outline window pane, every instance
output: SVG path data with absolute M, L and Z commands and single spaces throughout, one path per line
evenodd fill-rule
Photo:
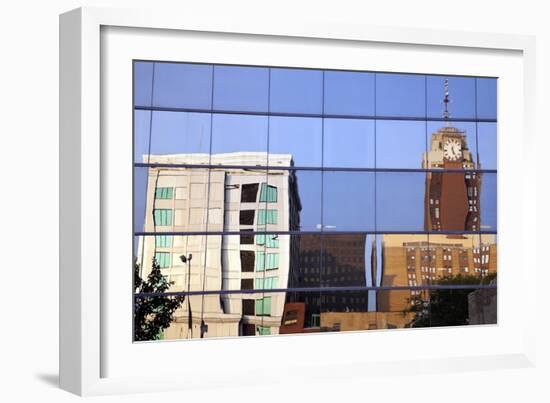
M 481 196 L 480 200 L 481 218 L 481 231 L 497 231 L 497 174 L 493 173 L 482 173 L 484 174 L 479 174 L 481 178 Z
M 254 223 L 254 219 L 255 211 L 253 210 L 241 210 L 239 214 L 240 219 L 239 220 L 240 225 L 253 225 Z
M 421 172 L 376 172 L 376 202 L 377 212 L 376 223 L 378 231 L 419 231 L 424 230 L 424 216 L 426 175 Z
M 147 155 L 149 154 L 150 136 L 152 128 L 152 111 L 134 110 L 134 162 L 138 163 L 147 162 Z
M 476 114 L 475 107 L 476 103 L 475 94 L 475 78 L 471 77 L 441 76 L 427 76 L 427 96 L 428 118 L 444 118 L 445 104 L 443 101 L 445 97 L 445 82 L 447 79 L 448 89 L 448 98 L 450 102 L 447 105 L 449 117 L 454 119 L 467 118 L 475 118 Z
M 366 250 L 366 240 L 367 236 L 364 234 L 340 234 L 336 235 L 322 235 L 322 258 L 321 285 L 324 287 L 363 287 L 367 285 L 366 262 L 370 262 L 366 257 L 370 257 L 370 252 Z
M 477 150 L 476 123 L 466 122 L 452 122 L 448 125 L 443 122 L 428 122 L 427 127 L 427 141 L 428 147 L 427 164 L 426 168 L 435 168 L 458 169 L 464 168 L 471 169 L 478 167 L 477 160 Z
M 173 197 L 173 188 L 171 187 L 157 187 L 155 190 L 155 198 L 158 199 L 172 199 Z
M 316 231 L 321 229 L 321 197 L 322 179 L 320 171 L 300 170 L 269 170 L 268 181 L 269 186 L 277 188 L 278 195 L 277 202 L 269 203 L 264 203 L 264 207 L 277 208 L 278 225 L 270 227 L 269 230 L 286 231 Z
M 435 260 L 428 260 L 430 253 L 427 235 L 419 235 L 407 234 L 391 235 L 380 235 L 374 252 L 375 262 L 376 284 L 383 287 L 398 286 L 405 286 L 418 287 L 429 283 L 424 279 L 430 265 L 435 264 Z M 378 302 L 377 309 L 381 311 L 390 311 L 407 310 L 410 306 L 406 299 L 414 299 L 418 296 L 416 290 L 405 290 L 401 292 L 394 291 L 390 292 L 377 291 Z
M 226 275 L 226 268 L 221 266 L 222 247 L 222 237 L 217 235 L 209 236 L 204 235 L 182 236 L 177 235 L 162 237 L 150 235 L 135 237 L 136 248 L 134 257 L 138 266 L 137 275 L 146 282 L 152 270 L 153 257 L 163 270 L 163 275 L 168 276 L 171 283 L 165 291 L 169 292 L 210 290 L 215 291 L 222 289 L 222 280 Z M 164 243 L 167 238 L 171 242 Z M 186 258 L 184 263 L 182 256 Z
M 155 255 L 155 259 L 157 263 L 162 269 L 167 268 L 170 266 L 170 253 L 164 252 L 156 252 Z
M 267 183 L 262 183 L 260 195 L 260 202 L 268 202 L 270 203 L 277 202 L 277 187 L 270 185 L 265 184 Z
M 208 231 L 240 231 L 244 229 L 255 229 L 246 226 L 252 226 L 256 224 L 254 219 L 257 211 L 260 206 L 265 207 L 265 203 L 258 203 L 259 184 L 267 181 L 265 169 L 249 169 L 227 168 L 220 167 L 211 170 L 210 177 L 209 198 L 208 205 L 210 210 L 216 210 L 218 219 L 217 221 L 213 220 L 214 215 L 210 213 L 209 218 L 212 218 L 208 226 Z
M 267 112 L 268 106 L 269 70 L 265 68 L 233 66 L 215 66 L 214 77 L 214 110 Z
M 270 112 L 322 114 L 322 103 L 323 73 L 319 70 L 291 69 L 271 68 Z
M 425 88 L 425 76 L 416 75 L 376 73 L 376 115 L 389 117 L 393 116 L 418 117 L 426 117 L 425 109 L 426 105 Z
M 242 272 L 252 272 L 254 271 L 255 263 L 255 253 L 252 251 L 240 251 L 241 267 Z
M 241 188 L 241 202 L 252 202 L 252 203 L 256 202 L 257 198 L 258 188 L 258 183 L 253 183 L 249 184 L 243 184 Z
M 268 124 L 266 116 L 214 114 L 213 118 L 212 139 L 212 154 L 220 154 L 233 153 L 225 155 L 212 155 L 212 164 L 229 165 L 254 165 L 267 166 L 267 132 Z
M 269 166 L 276 166 L 320 167 L 322 160 L 322 120 L 318 118 L 284 117 L 270 116 L 269 137 Z
M 160 235 L 155 237 L 155 247 L 158 248 L 168 248 L 172 246 L 173 236 L 165 235 Z
M 497 169 L 497 123 L 482 123 L 481 121 L 478 125 L 478 138 L 477 136 L 478 144 L 479 168 L 482 169 Z
M 497 119 L 497 79 L 491 78 L 477 78 L 477 118 L 493 119 Z
M 134 105 L 139 106 L 152 106 L 152 87 L 153 67 L 154 63 L 150 62 L 134 62 Z
M 422 163 L 426 148 L 426 124 L 423 122 L 380 120 L 376 122 L 376 164 L 377 168 L 406 168 L 417 169 L 422 167 Z
M 320 235 L 304 234 L 298 235 L 290 235 L 290 268 L 288 278 L 288 288 L 318 288 L 321 284 L 321 239 Z
M 264 297 L 264 298 L 256 300 L 256 316 L 270 316 L 271 314 L 271 297 Z
M 479 208 L 480 186 L 479 175 L 474 172 L 459 173 L 445 172 L 428 172 L 426 175 L 425 224 L 428 230 L 435 231 L 475 231 L 479 230 Z
M 208 169 L 188 168 L 143 168 L 134 168 L 135 173 L 134 184 L 134 220 L 135 230 L 148 232 L 161 231 L 205 231 L 208 211 L 207 201 L 209 173 Z M 153 209 L 159 210 L 154 217 Z M 161 211 L 170 209 L 170 213 Z M 212 211 L 212 216 L 216 215 Z
M 257 225 L 276 224 L 278 224 L 278 211 L 275 209 L 260 209 L 258 210 L 257 219 Z
M 324 114 L 335 115 L 351 115 L 374 116 L 374 73 L 353 72 L 325 71 L 324 98 L 325 103 L 324 110 Z
M 174 63 L 155 63 L 154 87 L 153 94 L 153 106 L 162 107 L 204 109 L 210 110 L 212 98 L 212 76 L 213 66 L 209 65 Z
M 211 118 L 210 114 L 202 113 L 170 112 L 154 111 L 152 119 L 151 154 L 155 155 L 176 154 L 185 154 L 166 158 L 165 162 L 185 164 L 209 164 Z
M 377 317 L 376 312 L 369 312 L 368 307 L 368 291 L 338 291 L 334 292 L 321 292 L 320 317 L 320 327 L 321 331 L 330 332 L 351 331 L 377 329 L 376 322 Z
M 365 231 L 374 230 L 374 173 L 370 172 L 335 172 L 325 171 L 323 177 L 323 230 L 328 231 Z
M 134 215 L 133 220 L 133 230 L 140 232 L 145 230 L 145 220 L 147 215 L 148 185 L 148 179 L 149 175 L 148 168 L 134 168 L 133 191 L 133 211 Z
M 323 150 L 323 167 L 374 168 L 375 152 L 374 120 L 347 119 L 325 119 L 324 123 Z

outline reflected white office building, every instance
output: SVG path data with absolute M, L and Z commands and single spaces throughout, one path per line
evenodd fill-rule
M 151 235 L 139 237 L 136 255 L 141 268 L 141 277 L 148 276 L 154 257 L 166 278 L 173 283 L 169 291 L 222 292 L 190 296 L 176 313 L 173 323 L 164 333 L 166 339 L 192 338 L 201 337 L 201 322 L 208 325 L 203 337 L 216 337 L 265 334 L 278 334 L 284 307 L 286 293 L 253 292 L 254 289 L 265 289 L 287 288 L 291 254 L 290 236 L 270 233 L 298 228 L 300 203 L 298 196 L 296 178 L 290 167 L 293 159 L 287 154 L 269 154 L 270 171 L 266 171 L 267 153 L 237 152 L 220 154 L 145 155 L 142 159 L 149 164 L 146 191 L 145 219 L 143 231 Z M 188 258 L 192 259 L 183 263 L 181 256 Z M 237 290 L 245 290 L 245 293 L 230 293 Z M 163 235 L 163 233 L 177 233 L 177 235 Z

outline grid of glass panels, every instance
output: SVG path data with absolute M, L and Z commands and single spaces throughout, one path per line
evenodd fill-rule
M 496 205 L 497 153 L 496 78 L 290 68 L 135 61 L 134 68 L 134 252 L 136 272 L 144 280 L 157 266 L 168 284 L 166 298 L 184 297 L 168 325 L 157 337 L 173 339 L 244 336 L 411 327 L 496 323 L 497 222 Z M 148 294 L 139 289 L 135 301 L 147 300 Z

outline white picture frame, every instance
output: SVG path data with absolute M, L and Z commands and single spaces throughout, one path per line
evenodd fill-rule
M 162 49 L 172 50 L 174 41 L 182 40 L 177 34 L 193 33 L 194 38 L 216 32 L 216 39 L 251 37 L 257 42 L 268 41 L 278 47 L 285 47 L 288 39 L 309 47 L 313 43 L 337 49 L 347 44 L 358 46 L 369 44 L 384 52 L 384 47 L 393 46 L 396 52 L 426 52 L 427 61 L 434 57 L 431 52 L 472 53 L 472 60 L 507 53 L 513 54 L 504 84 L 515 99 L 501 102 L 499 89 L 499 175 L 509 181 L 521 181 L 523 189 L 535 189 L 535 176 L 522 176 L 504 164 L 513 152 L 527 164 L 535 146 L 534 126 L 535 56 L 535 40 L 528 36 L 346 25 L 335 22 L 248 20 L 244 17 L 218 20 L 182 13 L 94 8 L 80 8 L 60 16 L 60 380 L 61 388 L 80 395 L 145 392 L 220 386 L 237 383 L 246 386 L 250 384 L 238 376 L 239 363 L 225 373 L 212 373 L 200 360 L 210 360 L 224 353 L 233 363 L 245 347 L 251 356 L 257 356 L 268 347 L 274 351 L 272 366 L 277 376 L 257 374 L 253 383 L 286 382 L 299 375 L 303 378 L 329 379 L 327 372 L 343 380 L 351 374 L 357 376 L 522 367 L 532 366 L 535 360 L 534 325 L 528 321 L 535 312 L 535 294 L 524 286 L 529 278 L 536 278 L 535 254 L 525 253 L 520 261 L 513 260 L 528 246 L 528 234 L 536 233 L 536 214 L 529 202 L 535 195 L 524 190 L 511 197 L 507 185 L 499 186 L 499 245 L 517 245 L 515 252 L 499 248 L 499 307 L 499 326 L 378 332 L 352 332 L 348 334 L 284 336 L 242 340 L 221 340 L 140 344 L 137 348 L 128 337 L 127 342 L 111 340 L 117 311 L 113 306 L 126 306 L 129 318 L 131 309 L 126 300 L 127 288 L 119 298 L 109 281 L 116 281 L 107 270 L 109 249 L 101 242 L 109 223 L 104 216 L 112 200 L 106 178 L 111 172 L 110 147 L 124 147 L 124 141 L 105 136 L 111 129 L 105 94 L 116 89 L 110 87 L 112 82 L 102 77 L 111 50 L 141 30 L 144 40 L 153 32 L 171 32 L 160 40 L 158 35 L 152 41 L 165 41 L 158 54 L 162 57 Z M 469 354 L 459 349 L 448 354 L 440 350 L 404 356 L 404 350 L 396 348 L 392 355 L 381 356 L 385 350 L 370 351 L 368 357 L 353 353 L 356 347 L 375 341 L 389 345 L 403 338 L 418 339 L 422 331 L 434 338 L 495 338 L 494 348 L 484 354 L 483 343 Z M 501 322 L 500 317 L 516 309 L 500 296 L 513 287 L 518 287 L 524 316 L 512 328 Z M 144 365 L 149 363 L 168 368 L 165 373 L 145 377 L 132 372 L 130 354 L 137 349 Z M 341 347 L 344 357 L 328 353 L 304 363 L 292 351 L 306 351 L 322 344 L 327 352 Z M 169 362 L 175 349 L 186 354 L 187 368 L 174 375 Z M 423 70 L 422 62 L 408 60 L 402 71 Z M 522 146 L 510 147 L 506 139 L 513 130 Z M 107 361 L 127 361 L 128 366 L 112 370 Z M 469 71 L 487 71 L 497 67 L 472 64 Z M 508 119 L 506 112 L 519 105 L 521 110 Z M 512 276 L 507 268 L 514 267 L 522 274 Z M 506 212 L 515 209 L 521 213 L 508 218 Z M 450 74 L 453 68 L 442 63 L 440 67 Z M 119 107 L 109 98 L 108 107 Z M 114 33 L 114 39 L 105 39 L 109 32 Z M 123 99 L 132 94 L 118 93 Z M 229 345 L 235 353 L 227 353 Z M 320 63 L 313 57 L 311 64 Z M 259 365 L 248 370 L 258 371 Z

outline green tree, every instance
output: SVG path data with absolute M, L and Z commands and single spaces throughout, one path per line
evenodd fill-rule
M 424 301 L 417 300 L 416 304 L 412 305 L 408 312 L 415 312 L 415 317 L 409 326 L 414 327 L 449 326 L 467 325 L 469 317 L 468 306 L 468 295 L 474 291 L 475 286 L 488 284 L 497 277 L 495 273 L 492 273 L 482 278 L 478 276 L 457 274 L 456 276 L 448 276 L 441 279 L 434 285 L 472 285 L 472 289 L 433 289 L 429 291 L 429 299 Z
M 185 296 L 145 296 L 134 298 L 134 341 L 142 341 L 157 340 L 161 338 L 163 330 L 169 327 L 174 313 L 184 301 Z M 166 292 L 173 283 L 167 281 L 161 273 L 160 265 L 153 258 L 152 270 L 145 281 L 139 274 L 140 265 L 134 260 L 134 290 L 136 294 L 153 293 L 161 293 Z

